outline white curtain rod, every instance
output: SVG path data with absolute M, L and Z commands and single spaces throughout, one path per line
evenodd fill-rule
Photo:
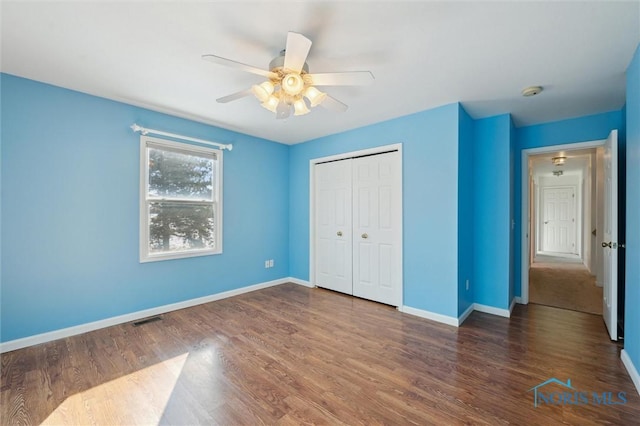
M 225 149 L 231 151 L 233 147 L 232 144 L 223 144 L 200 139 L 162 131 L 151 129 L 145 128 L 134 123 L 134 124 L 130 126 L 133 131 L 141 133 L 143 135 L 151 134 L 156 135 L 170 137 L 183 140 L 195 142 L 208 145 L 217 147 L 224 150 Z

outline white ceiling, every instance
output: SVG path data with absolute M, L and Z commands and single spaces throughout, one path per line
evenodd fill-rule
M 625 71 L 640 40 L 640 1 L 620 2 L 599 1 L 583 2 L 485 2 L 307 1 L 161 2 L 125 1 L 113 2 L 1 1 L 1 71 L 8 73 L 188 118 L 275 141 L 292 144 L 459 101 L 474 118 L 510 112 L 519 126 L 620 109 L 624 103 Z M 371 87 L 326 87 L 326 92 L 349 105 L 349 110 L 341 114 L 316 107 L 309 115 L 277 120 L 251 96 L 228 104 L 217 104 L 214 99 L 246 88 L 262 81 L 261 77 L 201 60 L 201 54 L 214 54 L 266 69 L 271 59 L 283 49 L 288 30 L 303 33 L 313 41 L 308 61 L 311 73 L 368 70 L 377 78 Z M 520 91 L 528 85 L 543 85 L 544 93 L 532 98 L 521 98 Z

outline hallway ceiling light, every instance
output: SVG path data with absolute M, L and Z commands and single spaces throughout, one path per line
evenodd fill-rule
M 557 156 L 559 157 L 554 157 L 551 159 L 553 164 L 556 166 L 561 166 L 565 164 L 567 157 L 561 156 Z

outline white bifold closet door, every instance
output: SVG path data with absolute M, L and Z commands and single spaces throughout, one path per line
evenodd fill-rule
M 401 216 L 402 210 L 401 187 L 400 153 L 396 151 L 387 153 L 323 163 L 315 166 L 316 274 L 316 285 L 333 290 L 399 307 L 402 301 L 401 264 Z
M 316 259 L 316 285 L 325 288 L 345 293 L 352 294 L 352 191 L 351 160 L 342 160 L 315 165 L 315 183 Z

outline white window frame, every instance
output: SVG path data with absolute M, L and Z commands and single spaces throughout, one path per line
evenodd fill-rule
M 223 150 L 178 142 L 142 135 L 140 135 L 140 224 L 139 249 L 140 263 L 213 255 L 222 253 L 223 241 L 223 234 L 222 230 L 223 218 L 222 192 L 223 186 Z M 158 199 L 148 197 L 149 155 L 148 146 L 157 147 L 162 147 L 187 154 L 200 154 L 213 155 L 216 162 L 213 192 L 214 196 L 212 202 L 215 221 L 215 249 L 200 249 L 169 253 L 149 253 L 150 226 L 148 215 L 149 203 Z M 179 202 L 182 200 L 169 200 Z

